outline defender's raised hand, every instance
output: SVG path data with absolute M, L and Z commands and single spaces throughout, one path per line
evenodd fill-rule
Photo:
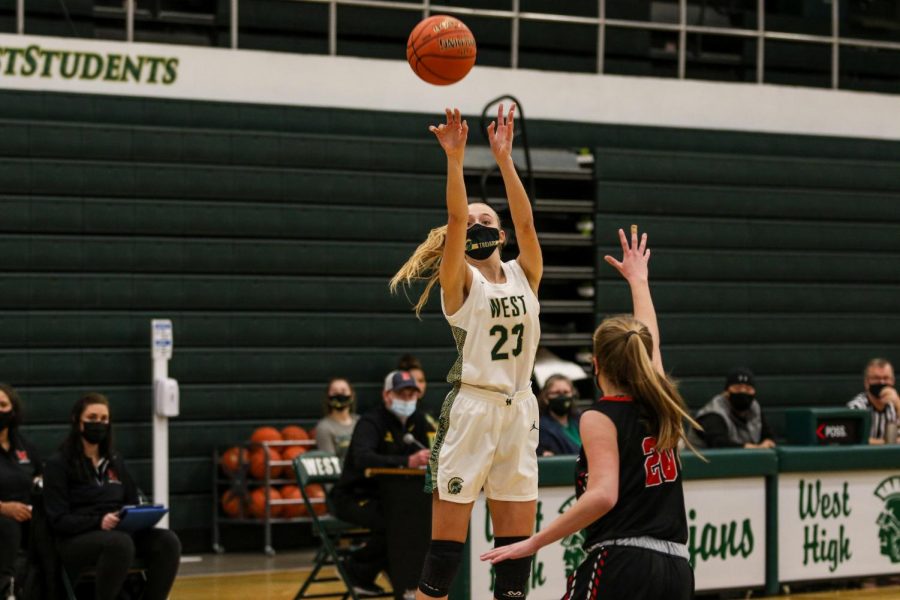
M 508 114 L 504 116 L 504 105 L 501 103 L 498 108 L 498 116 L 496 121 L 491 122 L 487 129 L 489 139 L 492 152 L 495 158 L 498 163 L 511 155 L 514 133 L 514 121 L 516 104 L 512 104 L 509 109 Z
M 647 247 L 647 233 L 642 234 L 638 243 L 638 230 L 637 225 L 631 225 L 630 244 L 623 229 L 618 230 L 619 237 L 624 256 L 620 261 L 609 255 L 604 256 L 605 261 L 617 269 L 624 278 L 630 283 L 648 282 L 648 263 L 651 253 Z
M 446 123 L 436 126 L 430 126 L 429 129 L 435 135 L 448 158 L 462 160 L 464 155 L 465 147 L 467 139 L 468 129 L 467 122 L 461 119 L 460 111 L 457 109 L 452 110 L 448 108 L 445 109 L 446 115 Z

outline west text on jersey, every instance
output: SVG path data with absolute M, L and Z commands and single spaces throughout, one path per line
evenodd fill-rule
M 516 317 L 522 315 L 527 314 L 527 310 L 524 295 L 518 295 L 499 298 L 489 298 L 491 310 L 491 318 L 506 317 Z

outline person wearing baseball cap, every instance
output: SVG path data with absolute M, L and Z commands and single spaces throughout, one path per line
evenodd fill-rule
M 754 373 L 747 367 L 738 367 L 731 370 L 726 378 L 724 391 L 718 394 L 696 413 L 696 418 L 703 431 L 693 430 L 691 439 L 698 447 L 713 448 L 775 448 L 774 436 L 762 412 L 761 407 L 756 398 L 756 385 Z
M 365 470 L 369 468 L 424 468 L 430 455 L 428 433 L 435 431 L 417 405 L 421 393 L 415 378 L 409 371 L 395 370 L 385 377 L 382 395 L 383 404 L 362 416 L 354 429 L 340 479 L 331 492 L 331 497 L 337 518 L 371 529 L 371 537 L 362 548 L 353 553 L 344 565 L 357 596 L 373 596 L 383 593 L 383 589 L 375 583 L 378 574 L 389 567 L 384 514 L 376 479 L 365 477 Z

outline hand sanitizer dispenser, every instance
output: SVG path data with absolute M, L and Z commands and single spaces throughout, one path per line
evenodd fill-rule
M 164 417 L 177 417 L 179 414 L 179 388 L 177 380 L 170 378 L 156 380 L 154 383 L 154 396 L 156 415 Z

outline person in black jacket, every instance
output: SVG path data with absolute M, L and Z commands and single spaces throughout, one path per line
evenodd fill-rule
M 579 395 L 572 381 L 564 375 L 554 374 L 547 379 L 538 398 L 539 408 L 541 412 L 537 456 L 574 455 L 579 453 L 581 442 L 579 427 L 580 413 L 576 406 Z
M 358 595 L 376 595 L 384 591 L 374 583 L 379 573 L 387 568 L 387 545 L 384 528 L 384 515 L 378 493 L 377 481 L 365 477 L 366 468 L 424 468 L 429 458 L 429 434 L 433 429 L 417 406 L 420 392 L 414 377 L 408 371 L 393 371 L 386 379 L 383 394 L 384 404 L 362 416 L 354 430 L 340 479 L 331 492 L 332 502 L 340 519 L 372 529 L 372 537 L 363 549 L 356 552 L 345 566 Z M 413 442 L 408 444 L 404 437 L 412 434 Z
M 31 494 L 36 482 L 40 479 L 42 463 L 36 449 L 19 431 L 22 420 L 22 405 L 17 393 L 11 386 L 0 382 L 0 541 L 0 598 L 6 598 L 14 574 L 14 563 L 19 550 L 27 546 L 29 523 L 31 519 Z
M 142 558 L 147 566 L 147 583 L 144 597 L 148 600 L 165 600 L 173 584 L 180 560 L 180 543 L 176 535 L 168 530 L 151 528 L 132 534 L 116 530 L 119 520 L 119 512 L 124 506 L 138 504 L 138 490 L 121 457 L 113 449 L 109 404 L 106 397 L 98 393 L 89 393 L 76 402 L 71 413 L 71 431 L 58 452 L 45 463 L 44 494 L 46 512 L 64 565 L 69 572 L 92 569 L 96 570 L 96 600 L 113 600 L 119 593 L 136 555 Z

